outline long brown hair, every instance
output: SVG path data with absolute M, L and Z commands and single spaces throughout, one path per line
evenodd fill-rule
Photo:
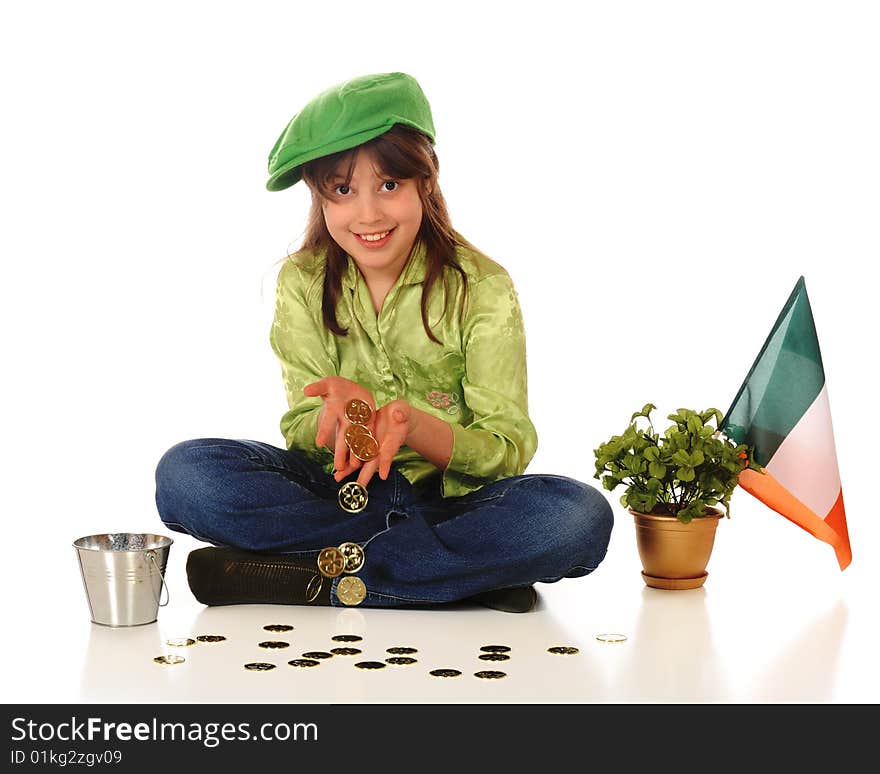
M 330 198 L 337 183 L 332 182 L 334 175 L 341 166 L 348 162 L 344 185 L 349 185 L 360 149 L 371 149 L 382 174 L 393 179 L 415 179 L 423 210 L 422 221 L 413 248 L 421 241 L 424 245 L 427 265 L 421 300 L 421 316 L 427 336 L 436 343 L 443 344 L 431 331 L 427 317 L 427 302 L 433 285 L 442 277 L 444 297 L 442 316 L 446 314 L 449 298 L 449 280 L 452 271 L 458 272 L 462 286 L 462 313 L 467 294 L 467 277 L 456 256 L 456 246 L 464 246 L 477 252 L 476 248 L 452 228 L 446 204 L 438 184 L 439 162 L 430 140 L 422 133 L 405 125 L 397 124 L 380 136 L 354 148 L 314 160 L 303 165 L 302 178 L 311 190 L 312 201 L 302 245 L 291 257 L 306 251 L 327 254 L 323 282 L 322 311 L 325 326 L 337 335 L 346 336 L 348 331 L 339 325 L 336 315 L 336 306 L 341 290 L 342 276 L 347 267 L 347 254 L 332 238 L 326 226 L 322 206 L 323 201 Z

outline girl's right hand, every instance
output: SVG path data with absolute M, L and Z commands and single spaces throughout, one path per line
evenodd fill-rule
M 319 419 L 315 442 L 318 447 L 326 446 L 334 451 L 334 459 L 335 477 L 338 482 L 360 467 L 363 463 L 349 452 L 345 439 L 345 432 L 351 424 L 345 414 L 345 406 L 351 399 L 360 399 L 369 405 L 374 414 L 367 426 L 375 433 L 376 410 L 375 401 L 370 391 L 355 382 L 339 376 L 328 376 L 305 386 L 303 392 L 306 396 L 313 397 L 320 396 L 324 403 Z

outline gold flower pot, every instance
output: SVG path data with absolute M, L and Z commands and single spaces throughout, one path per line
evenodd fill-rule
M 698 588 L 704 584 L 708 574 L 705 570 L 713 548 L 717 525 L 724 512 L 716 508 L 710 508 L 711 515 L 695 518 L 688 524 L 684 524 L 673 516 L 640 513 L 629 508 L 635 522 L 637 544 L 643 567 L 642 577 L 649 587 L 674 590 Z

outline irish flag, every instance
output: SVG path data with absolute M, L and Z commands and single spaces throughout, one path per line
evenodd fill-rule
M 802 275 L 797 283 L 719 428 L 731 441 L 753 445 L 756 462 L 765 468 L 764 474 L 747 468 L 739 475 L 739 485 L 777 512 L 834 548 L 841 570 L 850 564 L 851 554 L 824 370 L 810 305 Z

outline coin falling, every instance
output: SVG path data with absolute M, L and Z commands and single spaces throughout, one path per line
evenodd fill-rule
M 331 637 L 331 640 L 338 642 L 358 642 L 363 640 L 363 637 L 356 635 L 341 634 L 339 635 L 335 635 Z
M 596 635 L 596 640 L 607 643 L 620 643 L 624 642 L 628 639 L 625 635 L 621 634 L 604 633 Z
M 323 587 L 324 576 L 317 572 L 310 580 L 307 586 L 306 593 L 306 601 L 309 603 L 313 602 L 319 595 Z
M 344 484 L 340 489 L 338 495 L 338 501 L 343 510 L 349 513 L 358 513 L 364 510 L 368 502 L 368 497 L 367 490 L 361 485 L 356 482 L 351 481 Z
M 358 572 L 363 567 L 365 559 L 365 555 L 363 550 L 359 544 L 351 542 L 346 542 L 338 546 L 338 550 L 344 558 L 345 562 L 344 568 L 344 572 L 349 574 Z
M 196 644 L 196 640 L 189 638 L 175 638 L 167 640 L 166 645 L 173 647 L 187 647 Z
M 184 657 L 177 655 L 164 655 L 153 658 L 154 662 L 160 664 L 170 665 L 182 663 L 185 661 Z
M 302 654 L 302 658 L 307 659 L 327 659 L 332 658 L 333 654 L 331 653 L 319 651 L 310 651 Z
M 335 655 L 356 655 L 362 653 L 361 649 L 349 647 L 338 647 L 336 648 L 332 648 L 330 652 Z
M 290 643 L 283 641 L 264 641 L 259 643 L 259 647 L 267 649 L 281 649 L 289 647 Z
M 502 645 L 485 645 L 480 648 L 480 650 L 485 652 L 500 653 L 505 653 L 510 651 L 512 649 L 508 646 Z
M 462 674 L 461 670 L 442 668 L 440 669 L 431 670 L 429 673 L 431 676 L 448 678 L 460 676 Z
M 575 647 L 567 646 L 556 646 L 548 648 L 548 652 L 555 654 L 570 655 L 579 653 L 579 649 Z
M 295 659 L 287 662 L 290 666 L 304 668 L 317 666 L 321 663 L 317 660 L 311 659 Z
M 505 677 L 508 675 L 504 672 L 491 670 L 486 670 L 482 671 L 474 672 L 474 676 L 483 679 L 500 679 Z
M 386 664 L 382 662 L 370 661 L 366 661 L 362 662 L 355 663 L 356 668 L 371 670 L 381 669 L 386 667 Z
M 226 640 L 226 637 L 222 635 L 202 635 L 195 638 L 200 642 L 213 643 L 224 641 Z
M 411 657 L 403 656 L 398 656 L 394 657 L 390 657 L 386 659 L 386 663 L 397 665 L 407 665 L 417 663 L 417 659 Z
M 396 647 L 387 648 L 386 652 L 397 655 L 409 654 L 413 654 L 418 652 L 417 648 L 410 647 L 396 646 Z
M 317 559 L 317 566 L 322 576 L 329 578 L 335 578 L 342 574 L 345 568 L 346 562 L 345 556 L 340 552 L 338 548 L 330 546 L 321 550 Z
M 281 624 L 271 624 L 263 627 L 264 630 L 272 632 L 287 632 L 292 630 L 295 628 L 291 625 Z
M 361 579 L 352 575 L 348 575 L 339 581 L 336 591 L 338 598 L 346 605 L 351 606 L 360 604 L 365 599 L 367 591 L 365 585 Z
M 275 665 L 270 663 L 262 662 L 253 662 L 244 664 L 244 668 L 249 671 L 268 671 L 274 669 Z
M 480 654 L 479 659 L 487 661 L 505 661 L 510 659 L 509 655 L 502 653 L 485 653 L 481 655 Z

